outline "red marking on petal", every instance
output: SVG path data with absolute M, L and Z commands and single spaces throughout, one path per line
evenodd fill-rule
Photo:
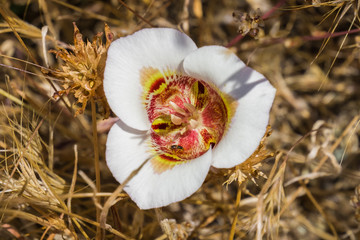
M 195 149 L 198 144 L 199 140 L 199 135 L 197 131 L 195 130 L 188 130 L 183 134 L 179 140 L 179 144 L 177 145 L 181 145 L 185 150 Z
M 165 80 L 162 76 L 162 78 L 160 78 L 154 81 L 150 87 L 149 89 L 149 93 L 151 93 L 159 89 L 162 84 L 165 84 Z
M 156 130 L 161 129 L 162 130 L 167 128 L 168 127 L 170 126 L 166 123 L 160 123 L 162 124 L 158 124 L 154 125 L 154 124 L 151 126 L 153 130 Z
M 203 125 L 209 128 L 218 129 L 218 131 L 224 131 L 227 121 L 227 112 L 225 104 L 222 102 L 214 102 L 212 103 L 207 105 L 203 111 L 202 114 Z
M 206 145 L 206 146 L 210 146 L 212 143 L 215 144 L 216 144 L 214 140 L 214 137 L 209 133 L 207 129 L 202 129 L 200 132 L 200 134 L 202 138 Z

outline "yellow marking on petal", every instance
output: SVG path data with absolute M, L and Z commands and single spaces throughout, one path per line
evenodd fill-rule
M 177 117 L 173 115 L 169 116 L 170 115 L 164 115 L 155 119 L 152 123 L 151 127 L 154 132 L 159 135 L 164 135 L 168 134 L 173 131 L 177 130 L 182 127 L 179 125 L 182 123 L 177 124 L 173 122 L 173 117 Z
M 227 118 L 226 131 L 232 119 L 235 114 L 238 104 L 238 102 L 231 96 L 227 94 L 220 91 L 220 95 L 225 105 L 227 112 Z
M 152 78 L 157 75 L 161 74 L 161 72 L 157 69 L 150 67 L 145 67 L 140 70 L 140 78 L 141 84 L 145 90 L 147 90 L 149 89 L 151 85 L 151 81 L 148 81 Z
M 151 126 L 154 132 L 161 135 L 169 132 L 173 124 L 172 125 L 172 121 L 168 116 L 164 116 L 162 117 L 156 118 L 153 122 Z
M 195 81 L 191 87 L 191 104 L 199 109 L 202 109 L 206 105 L 209 95 L 209 93 L 207 89 L 201 82 L 197 81 Z
M 145 101 L 150 94 L 159 94 L 166 89 L 169 79 L 172 79 L 172 77 L 177 74 L 173 71 L 168 70 L 164 72 L 162 72 L 158 69 L 150 67 L 145 67 L 140 70 L 140 80 L 141 84 L 143 87 L 144 94 L 143 96 Z
M 181 159 L 175 155 L 173 155 L 165 153 L 166 154 L 157 155 L 153 157 L 150 161 L 154 170 L 155 173 L 160 174 L 166 171 L 171 169 L 177 165 L 182 164 L 188 162 L 185 160 Z
M 225 132 L 227 130 L 232 119 L 235 114 L 238 104 L 238 102 L 233 97 L 228 94 L 221 91 L 215 84 L 209 83 L 213 89 L 217 91 L 223 101 L 224 104 L 226 108 L 227 116 L 227 121 L 226 128 Z

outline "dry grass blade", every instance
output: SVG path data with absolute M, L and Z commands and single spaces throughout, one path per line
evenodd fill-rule
M 139 172 L 142 168 L 151 158 L 150 158 L 148 159 L 147 159 L 135 170 L 129 175 L 121 185 L 119 185 L 109 198 L 106 201 L 102 209 L 100 216 L 100 226 L 105 229 L 106 224 L 106 220 L 110 207 L 117 203 L 117 202 L 121 200 L 121 198 L 117 198 L 122 191 L 126 184 Z M 104 234 L 103 232 L 103 236 L 104 238 Z

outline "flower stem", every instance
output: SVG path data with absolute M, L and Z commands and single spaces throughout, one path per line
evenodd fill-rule
M 100 176 L 99 155 L 98 141 L 97 130 L 96 111 L 96 107 L 95 102 L 93 96 L 91 99 L 91 105 L 92 123 L 93 139 L 94 159 L 95 176 L 96 180 L 96 191 L 99 193 L 101 191 L 100 184 Z M 100 239 L 101 235 L 101 229 L 98 225 L 96 232 L 96 239 Z M 97 222 L 100 222 L 100 209 L 96 207 L 96 216 Z M 98 198 L 97 200 L 99 204 L 101 201 L 101 197 L 96 197 Z

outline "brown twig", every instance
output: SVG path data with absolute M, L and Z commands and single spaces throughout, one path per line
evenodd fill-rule
M 97 192 L 101 192 L 100 170 L 99 157 L 99 150 L 98 141 L 97 128 L 96 107 L 95 101 L 94 98 L 90 98 L 91 104 L 92 124 L 93 137 L 93 141 L 94 159 L 94 164 L 96 183 L 96 190 Z M 96 208 L 96 218 L 99 223 L 100 221 L 100 216 L 101 210 L 98 208 Z M 101 237 L 101 231 L 100 227 L 97 227 L 97 230 L 96 239 L 100 239 Z M 97 197 L 97 202 L 101 204 L 101 197 Z
M 117 187 L 117 188 L 113 193 L 106 201 L 101 212 L 100 217 L 100 225 L 104 230 L 106 227 L 106 220 L 110 207 L 112 206 L 117 202 L 116 198 L 122 191 L 126 184 L 139 172 L 142 168 L 151 158 L 148 158 L 136 169 L 126 178 L 122 184 Z M 104 239 L 105 235 L 104 231 L 101 238 Z
M 118 0 L 122 5 L 135 15 L 135 16 L 139 18 L 146 23 L 151 27 L 154 27 L 154 25 L 152 24 L 147 20 L 140 15 L 135 11 L 129 7 L 126 3 L 121 0 Z

